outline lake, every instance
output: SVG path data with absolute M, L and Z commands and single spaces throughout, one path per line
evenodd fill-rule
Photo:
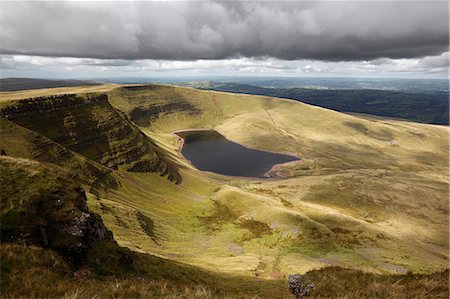
M 181 151 L 184 157 L 192 163 L 199 170 L 209 171 L 225 175 L 249 177 L 261 177 L 275 165 L 292 161 L 299 160 L 299 158 L 293 156 L 252 149 L 230 141 L 216 131 L 211 130 L 209 131 L 183 131 L 176 134 L 184 139 L 184 144 Z

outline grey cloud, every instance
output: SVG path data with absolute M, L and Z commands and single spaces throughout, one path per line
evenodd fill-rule
M 214 74 L 226 75 L 259 74 L 282 75 L 286 76 L 307 74 L 321 75 L 319 74 L 353 76 L 388 76 L 398 77 L 419 76 L 431 78 L 448 78 L 448 59 L 449 51 L 436 56 L 427 56 L 420 58 L 398 59 L 380 58 L 368 61 L 342 61 L 336 62 L 312 60 L 282 60 L 268 57 L 264 59 L 248 58 L 212 60 L 179 61 L 169 60 L 118 60 L 83 58 L 53 57 L 9 55 L 0 55 L 0 66 L 3 76 L 23 76 L 32 72 L 48 77 L 57 76 L 67 76 L 68 70 L 72 76 L 104 76 L 109 74 L 129 76 L 150 75 L 169 75 L 176 76 L 196 73 L 205 75 Z
M 0 19 L 0 54 L 13 54 L 110 59 L 156 59 L 177 60 L 220 59 L 236 57 L 273 57 L 286 60 L 311 59 L 335 61 L 344 60 L 369 60 L 382 57 L 395 58 L 407 58 L 441 54 L 448 50 L 449 38 L 448 2 L 366 2 L 328 2 L 210 2 L 206 1 L 184 2 L 10 2 L 1 1 L 2 15 Z

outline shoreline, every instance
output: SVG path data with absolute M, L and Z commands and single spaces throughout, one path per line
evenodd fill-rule
M 291 153 L 278 152 L 267 150 L 263 150 L 249 147 L 238 142 L 229 139 L 225 135 L 218 131 L 214 129 L 206 128 L 200 128 L 196 129 L 183 129 L 171 131 L 170 134 L 174 135 L 177 139 L 179 144 L 177 151 L 178 154 L 184 159 L 194 168 L 199 171 L 213 174 L 223 176 L 229 178 L 246 179 L 262 181 L 286 179 L 290 177 L 280 176 L 276 173 L 282 171 L 278 169 L 284 165 L 298 163 L 303 161 L 303 159 Z M 258 177 L 238 176 L 229 175 L 217 173 L 212 171 L 202 170 L 198 169 L 192 162 L 183 155 L 182 150 L 185 143 L 185 139 L 176 133 L 193 132 L 201 132 L 203 131 L 213 131 L 219 134 L 228 141 L 239 145 L 247 149 L 252 150 L 257 150 L 266 152 L 274 154 L 281 154 L 292 157 L 296 158 L 296 160 L 280 163 L 274 165 L 267 171 Z M 272 172 L 276 174 L 274 176 L 268 176 Z

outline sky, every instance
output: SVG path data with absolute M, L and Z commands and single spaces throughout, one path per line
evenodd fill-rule
M 359 1 L 113 1 L 0 1 L 0 77 L 83 78 L 130 77 L 255 76 L 334 77 L 393 77 L 416 78 L 447 78 L 449 66 L 449 1 Z

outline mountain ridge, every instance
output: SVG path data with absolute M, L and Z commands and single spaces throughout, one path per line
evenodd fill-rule
M 14 78 L 0 78 L 0 91 L 14 91 L 43 88 L 67 87 L 72 86 L 90 86 L 103 84 L 93 80 L 58 80 L 46 79 L 24 78 Z

